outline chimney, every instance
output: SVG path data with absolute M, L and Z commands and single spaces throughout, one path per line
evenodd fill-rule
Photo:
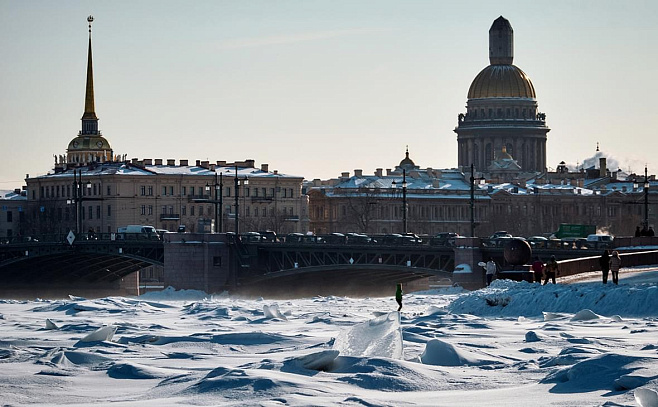
M 138 161 L 139 161 L 138 158 L 132 158 L 131 163 L 133 165 L 137 165 Z
M 433 188 L 439 188 L 440 186 L 440 181 L 438 179 L 434 179 L 433 178 L 432 183 Z
M 163 161 L 162 159 L 155 159 L 155 163 L 156 167 L 158 165 L 162 165 Z
M 341 174 L 341 178 L 345 178 L 346 179 L 350 177 L 349 172 L 342 172 Z
M 152 159 L 144 159 L 143 161 L 144 165 L 152 165 Z
M 600 174 L 598 175 L 602 178 L 607 176 L 606 159 L 605 157 L 600 157 L 602 158 L 599 158 L 600 170 Z
M 267 164 L 263 163 L 262 165 L 261 163 L 261 171 L 265 172 L 269 172 L 269 164 Z
M 246 168 L 254 168 L 255 166 L 255 160 L 251 159 L 247 159 L 246 161 L 245 159 L 245 164 Z
M 205 169 L 209 169 L 209 161 L 201 161 L 201 167 Z
M 390 169 L 386 169 L 386 175 L 389 176 L 391 175 L 392 171 L 392 169 L 388 168 Z
M 226 162 L 225 160 L 219 161 L 219 160 L 216 162 L 217 166 L 222 167 L 226 167 L 227 165 L 226 166 Z
M 274 170 L 273 173 L 274 175 L 278 175 L 278 170 Z
M 210 171 L 211 171 L 215 172 L 216 168 L 216 166 L 213 162 L 213 164 L 210 164 L 209 167 Z
M 175 166 L 175 159 L 167 159 L 167 165 L 170 166 Z
M 180 166 L 188 166 L 188 160 L 184 159 L 186 160 L 181 159 L 180 162 Z
M 354 172 L 354 176 L 357 177 L 362 177 L 362 169 L 355 169 Z
M 200 160 L 196 160 L 196 165 L 198 168 L 201 164 L 201 161 Z
M 382 177 L 383 169 L 381 168 L 377 168 L 375 172 L 375 176 L 380 177 Z

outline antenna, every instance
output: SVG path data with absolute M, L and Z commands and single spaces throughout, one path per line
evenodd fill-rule
M 89 33 L 91 37 L 91 24 L 94 20 L 94 17 L 91 15 L 90 14 L 87 18 L 89 29 Z

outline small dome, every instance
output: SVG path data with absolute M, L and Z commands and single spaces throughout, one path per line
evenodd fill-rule
M 111 150 L 110 144 L 104 137 L 100 136 L 79 136 L 72 139 L 67 148 L 68 151 L 86 151 L 91 150 L 95 151 L 100 150 Z
M 473 81 L 469 89 L 468 95 L 468 99 L 489 98 L 536 98 L 534 87 L 529 77 L 520 69 L 514 65 L 489 65 L 479 73 Z
M 500 160 L 506 160 L 504 159 L 512 160 L 513 158 L 507 151 L 507 150 L 506 146 L 502 146 L 501 152 L 498 158 Z
M 411 168 L 415 167 L 415 163 L 409 157 L 409 152 L 407 151 L 404 159 L 400 162 L 399 167 L 404 168 L 408 167 Z

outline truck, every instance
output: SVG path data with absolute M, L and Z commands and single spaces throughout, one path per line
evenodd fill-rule
M 576 224 L 560 224 L 558 231 L 553 234 L 557 239 L 572 238 L 585 238 L 592 234 L 596 234 L 596 225 Z
M 124 227 L 119 227 L 117 230 L 117 238 L 122 239 L 158 240 L 159 236 L 153 226 L 143 225 L 128 225 Z

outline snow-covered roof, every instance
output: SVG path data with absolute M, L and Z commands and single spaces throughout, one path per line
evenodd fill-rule
M 27 200 L 26 196 L 16 192 L 15 190 L 0 190 L 0 200 L 4 200 L 21 201 Z

